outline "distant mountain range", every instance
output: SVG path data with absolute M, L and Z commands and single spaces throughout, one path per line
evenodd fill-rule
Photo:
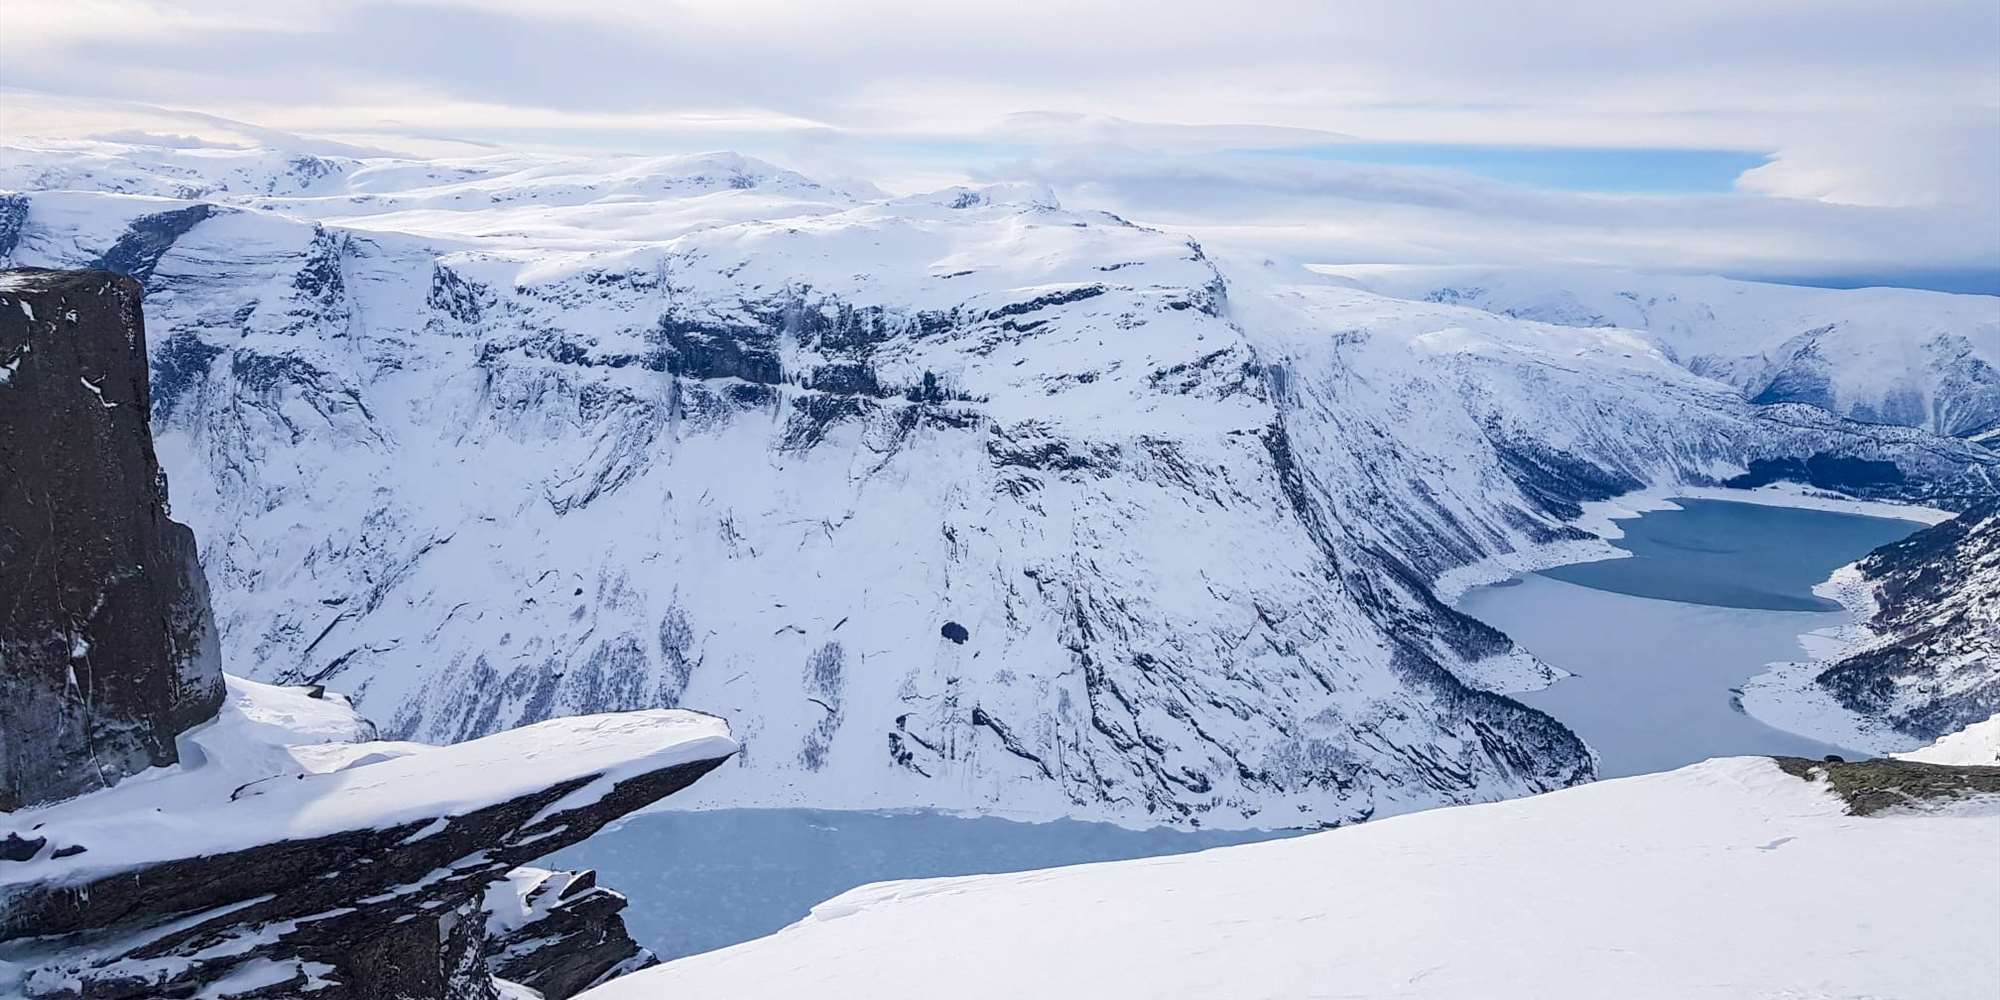
M 692 795 L 743 804 L 964 807 L 1219 827 L 1326 823 L 1565 786 L 1593 776 L 1589 751 L 1563 725 L 1504 696 L 1550 677 L 1504 637 L 1438 600 L 1441 575 L 1550 562 L 1601 546 L 1570 524 L 1581 502 L 1640 488 L 1798 475 L 1860 494 L 1961 507 L 2000 492 L 1994 299 L 1918 292 L 1840 291 L 1627 276 L 1566 286 L 1529 274 L 1331 276 L 1266 259 L 1216 259 L 1192 241 L 1014 185 L 893 198 L 727 154 L 684 158 L 413 161 L 75 143 L 0 149 L 0 264 L 112 267 L 145 283 L 160 460 L 201 543 L 227 663 L 264 680 L 329 684 L 397 737 L 460 741 L 556 715 L 687 704 L 728 717 L 745 750 Z

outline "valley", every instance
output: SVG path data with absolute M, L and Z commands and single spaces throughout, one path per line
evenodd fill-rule
M 1113 938 L 1157 915 L 1165 947 L 1206 955 L 1204 933 L 1254 951 L 1322 920 L 1363 942 L 1437 919 L 1419 906 L 1371 929 L 1368 897 L 1478 886 L 1453 934 L 1491 926 L 1518 900 L 1593 949 L 1601 974 L 1633 975 L 1611 940 L 1548 909 L 1577 892 L 1568 846 L 1601 832 L 1583 867 L 1630 868 L 1647 892 L 1700 872 L 1760 879 L 1772 921 L 1860 905 L 1840 888 L 1783 899 L 1820 865 L 1940 837 L 1955 851 L 1992 827 L 1985 801 L 1891 819 L 1855 838 L 1809 763 L 1923 745 L 1922 724 L 1973 717 L 1990 698 L 1991 519 L 1892 545 L 2000 496 L 1993 428 L 2000 332 L 1981 297 L 1617 275 L 1350 276 L 1204 243 L 1013 182 L 894 195 L 737 156 L 364 158 L 91 141 L 0 149 L 0 264 L 115 272 L 146 309 L 133 403 L 56 396 L 88 416 L 148 417 L 149 497 L 191 529 L 239 714 L 288 698 L 338 696 L 352 749 L 314 750 L 301 732 L 202 774 L 197 742 L 180 773 L 222 783 L 275 761 L 306 789 L 340 784 L 313 763 L 327 753 L 420 783 L 423 761 L 558 760 L 573 731 L 704 713 L 702 781 L 578 844 L 586 829 L 482 863 L 478 901 L 451 885 L 453 913 L 489 915 L 484 939 L 560 960 L 557 937 L 631 931 L 597 965 L 625 970 L 657 951 L 677 984 L 760 983 L 738 963 L 798 941 L 790 965 L 876 955 L 849 927 L 923 938 L 901 920 L 1042 922 L 1044 907 L 1107 908 Z M 1829 689 L 1815 668 L 1796 688 L 1878 713 L 1885 742 L 1772 727 L 1755 707 L 1763 670 L 1868 628 L 1878 591 L 1891 626 Z M 1748 866 L 1737 854 L 1824 836 L 1836 844 L 1797 869 Z M 1420 955 L 1383 948 L 1382 983 L 1429 976 Z M 1130 946 L 1112 955 L 1134 989 L 1158 959 Z M 998 910 L 934 909 L 962 885 Z M 1858 559 L 1882 582 L 1823 582 Z M 25 339 L 6 376 L 43 363 Z M 1482 962 L 1533 943 L 1496 935 Z M 1695 818 L 1632 831 L 1630 815 Z M 1314 898 L 1284 896 L 1301 867 Z M 1329 970 L 1273 961 L 1282 978 Z
M 1808 659 L 1814 633 L 1838 627 L 1853 619 L 1839 604 L 1812 593 L 1836 568 L 1920 529 L 1922 523 L 1818 510 L 1706 499 L 1677 501 L 1676 508 L 1617 522 L 1624 535 L 1612 542 L 1629 557 L 1560 566 L 1468 591 L 1456 607 L 1507 633 L 1528 652 L 1574 676 L 1514 696 L 1566 723 L 1597 752 L 1600 777 L 1614 777 L 1668 770 L 1712 757 L 1753 754 L 1866 756 L 1863 751 L 1824 743 L 1770 726 L 1743 711 L 1740 688 L 1770 664 Z

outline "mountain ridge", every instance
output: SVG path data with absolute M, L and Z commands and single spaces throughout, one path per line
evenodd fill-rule
M 1590 776 L 1589 753 L 1562 726 L 1503 697 L 1505 687 L 1552 677 L 1481 669 L 1509 644 L 1435 599 L 1439 574 L 1534 545 L 1586 544 L 1576 504 L 1651 485 L 1719 483 L 1761 461 L 1831 454 L 1890 464 L 1899 479 L 1869 486 L 1877 495 L 1951 503 L 1995 491 L 2000 460 L 1976 443 L 1840 418 L 1801 403 L 1761 406 L 1680 366 L 1639 333 L 1532 323 L 1449 304 L 1407 302 L 1261 261 L 1213 260 L 1197 243 L 1102 213 L 1064 209 L 1042 190 L 1001 187 L 847 205 L 790 217 L 691 227 L 664 241 L 522 250 L 543 236 L 407 233 L 237 209 L 204 216 L 154 258 L 147 291 L 167 333 L 154 350 L 163 453 L 205 538 L 229 655 L 271 678 L 342 685 L 398 735 L 455 741 L 555 714 L 686 701 L 730 714 L 747 751 L 697 792 L 740 804 L 978 808 L 1200 825 L 1328 823 L 1561 786 Z M 99 260 L 163 204 L 88 193 L 28 193 L 15 261 Z M 749 198 L 733 188 L 682 200 Z

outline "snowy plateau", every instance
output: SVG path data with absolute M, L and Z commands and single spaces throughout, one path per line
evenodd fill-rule
M 1503 696 L 1553 679 L 1503 635 L 1449 609 L 1441 592 L 1607 550 L 1574 522 L 1585 503 L 1629 493 L 1797 478 L 1860 495 L 1954 509 L 2000 492 L 2000 320 L 1990 297 L 1615 275 L 1323 273 L 1282 259 L 1209 252 L 1193 241 L 1014 184 L 895 197 L 726 154 L 673 158 L 354 159 L 278 151 L 22 141 L 1 151 L 0 265 L 121 270 L 145 285 L 155 432 L 178 518 L 195 529 L 229 669 L 270 683 L 327 685 L 397 739 L 454 744 L 555 717 L 687 705 L 726 718 L 742 752 L 675 804 L 937 808 L 1215 828 L 1328 824 L 1561 788 L 1593 777 L 1591 752 L 1560 723 Z M 1789 779 L 1768 763 L 1727 762 L 1563 795 L 1542 809 L 1613 808 L 1639 788 L 1725 796 L 1684 805 L 1726 813 L 1730 787 Z M 1845 823 L 1803 783 L 1770 807 Z M 1243 859 L 1319 849 L 1317 840 L 1244 849 Z

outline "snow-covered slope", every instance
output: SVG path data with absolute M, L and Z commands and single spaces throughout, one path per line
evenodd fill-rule
M 1962 766 L 1971 765 L 2000 767 L 2000 713 L 1945 737 L 1924 748 L 1896 755 L 1901 759 L 1928 763 Z
M 1756 402 L 1806 402 L 1857 420 L 1924 427 L 1941 434 L 1974 437 L 2000 432 L 2000 298 L 1887 288 L 1836 290 L 1773 285 L 1716 278 L 1643 275 L 1584 268 L 1564 271 L 1423 267 L 1346 269 L 1341 272 L 1373 291 L 1421 300 L 1462 304 L 1525 319 L 1582 327 L 1622 327 L 1642 332 L 1688 369 L 1730 383 Z
M 130 194 L 39 190 L 15 197 L 14 263 L 113 263 L 147 282 L 160 448 L 181 516 L 201 533 L 228 659 L 264 677 L 343 688 L 398 737 L 454 741 L 557 715 L 688 703 L 728 715 L 746 750 L 698 793 L 735 804 L 918 805 L 1226 825 L 1329 822 L 1557 787 L 1589 776 L 1587 752 L 1562 726 L 1460 678 L 1533 683 L 1538 670 L 1490 670 L 1508 640 L 1439 604 L 1429 584 L 1440 572 L 1532 546 L 1589 544 L 1563 522 L 1581 499 L 1734 475 L 1754 460 L 1829 455 L 1881 462 L 1885 493 L 1950 498 L 1996 491 L 1994 453 L 1916 429 L 1846 422 L 1806 405 L 1755 406 L 1628 331 L 1543 325 L 1450 304 L 1406 302 L 1263 261 L 1214 261 L 1196 244 L 1015 186 L 856 202 L 816 193 L 810 210 L 765 218 L 754 185 L 555 202 L 522 231 L 487 224 L 529 196 L 457 210 L 432 197 L 438 178 L 361 161 L 339 183 L 377 175 L 376 203 L 451 214 L 451 225 L 328 208 L 355 198 L 193 202 Z M 156 168 L 122 153 L 61 184 Z
M 1294 998 L 1740 998 L 1989 997 L 1999 977 L 2000 796 L 1934 801 L 1870 815 L 1853 815 L 1827 784 L 1793 777 L 1768 758 L 1723 758 L 1662 774 L 1609 781 L 1508 803 L 1439 810 L 1291 839 L 1178 856 L 1013 874 L 873 884 L 836 897 L 776 935 L 644 971 L 585 994 L 591 1000 L 634 1000 L 659 996 L 961 998 L 1040 996 Z

